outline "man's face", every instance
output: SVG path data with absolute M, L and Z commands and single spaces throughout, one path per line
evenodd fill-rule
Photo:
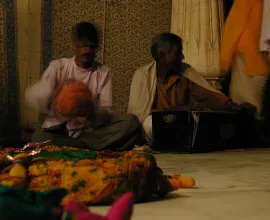
M 98 46 L 97 44 L 86 40 L 77 40 L 74 42 L 75 46 L 75 54 L 77 59 L 83 64 L 91 64 L 93 63 L 96 56 L 96 53 Z
M 165 55 L 165 60 L 166 64 L 170 66 L 172 70 L 177 71 L 179 71 L 179 69 L 181 66 L 182 61 L 184 58 L 183 51 L 182 53 L 182 48 L 178 46 L 174 45 L 176 46 L 173 46 L 172 50 Z

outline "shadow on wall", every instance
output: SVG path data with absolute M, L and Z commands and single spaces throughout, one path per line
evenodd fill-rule
M 11 142 L 15 141 L 19 139 L 19 123 L 18 89 L 17 47 L 16 41 L 17 37 L 16 18 L 16 0 L 4 0 L 0 2 L 0 67 L 0 146 L 7 142 Z

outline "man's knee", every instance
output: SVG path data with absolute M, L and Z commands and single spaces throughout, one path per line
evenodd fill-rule
M 132 114 L 126 114 L 123 119 L 125 122 L 126 128 L 129 129 L 134 130 L 141 126 L 139 121 L 136 115 Z
M 124 131 L 126 133 L 132 133 L 136 130 L 140 130 L 138 129 L 142 126 L 141 125 L 136 115 L 130 114 L 124 114 L 126 115 L 122 115 L 121 118 L 122 124 L 121 122 L 122 131 Z
M 36 129 L 31 138 L 31 141 L 34 142 L 42 142 L 50 140 L 51 141 L 53 145 L 62 146 L 70 146 L 80 148 L 84 148 L 87 146 L 83 142 L 75 138 L 70 137 L 67 135 L 62 134 L 58 134 L 51 132 L 44 131 L 44 129 L 40 128 L 38 129 Z

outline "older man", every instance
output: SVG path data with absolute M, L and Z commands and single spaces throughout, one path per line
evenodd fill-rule
M 140 124 L 136 116 L 131 114 L 120 115 L 113 112 L 112 107 L 112 75 L 109 68 L 95 61 L 96 54 L 99 44 L 99 39 L 98 32 L 93 24 L 86 22 L 81 22 L 73 27 L 72 32 L 73 44 L 75 51 L 75 56 L 71 58 L 64 58 L 52 61 L 43 74 L 41 80 L 26 91 L 26 99 L 31 106 L 38 108 L 42 113 L 46 108 L 49 111 L 45 111 L 48 115 L 43 124 L 41 129 L 37 129 L 32 137 L 32 141 L 41 141 L 52 140 L 54 145 L 67 145 L 77 147 L 89 147 L 90 149 L 97 150 L 109 149 L 114 150 L 128 150 L 133 147 L 140 129 Z M 51 106 L 57 90 L 67 81 L 81 81 L 88 85 L 93 97 L 96 108 L 95 114 L 84 120 L 67 120 L 56 116 L 49 106 Z
M 206 80 L 194 69 L 189 65 L 182 62 L 184 56 L 182 52 L 183 48 L 182 43 L 182 39 L 178 36 L 171 33 L 164 33 L 155 37 L 152 42 L 151 52 L 154 62 L 144 66 L 136 71 L 132 80 L 128 112 L 137 115 L 143 126 L 148 144 L 152 144 L 152 118 L 151 113 L 154 111 L 163 111 L 172 110 L 176 111 L 182 109 L 198 109 L 229 110 L 235 110 L 239 108 L 237 105 L 232 102 L 230 98 L 227 97 L 210 86 Z

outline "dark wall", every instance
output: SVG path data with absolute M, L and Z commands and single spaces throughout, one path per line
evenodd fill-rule
M 224 14 L 225 19 L 226 19 L 232 6 L 234 0 L 223 0 Z
M 228 96 L 229 96 L 230 83 L 231 79 L 231 72 L 228 72 L 224 77 L 224 79 L 220 82 L 221 84 L 221 92 Z M 233 1 L 235 0 L 223 0 L 224 16 L 225 21 L 233 4 Z

